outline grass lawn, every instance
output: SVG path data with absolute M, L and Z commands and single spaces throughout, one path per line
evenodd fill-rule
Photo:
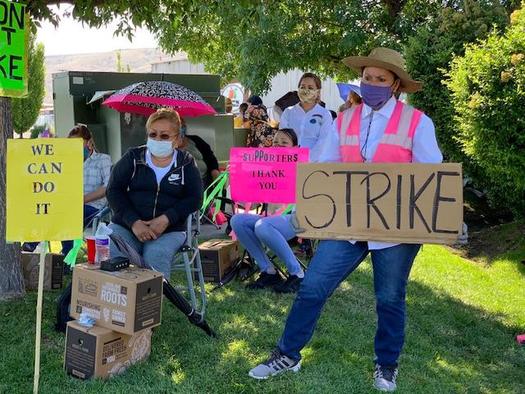
M 266 357 L 280 335 L 293 297 L 244 290 L 244 284 L 236 282 L 209 294 L 209 322 L 219 333 L 220 339 L 211 339 L 189 324 L 184 317 L 169 304 L 164 302 L 162 325 L 153 333 L 151 358 L 131 368 L 124 374 L 108 381 L 82 381 L 66 376 L 62 369 L 64 336 L 53 331 L 56 292 L 46 292 L 44 310 L 41 378 L 41 393 L 165 393 L 170 392 L 197 393 L 372 393 L 371 380 L 375 318 L 370 265 L 367 261 L 336 292 L 328 303 L 320 320 L 313 340 L 303 352 L 303 368 L 298 374 L 288 373 L 267 381 L 254 381 L 247 376 L 248 370 Z M 441 246 L 425 246 L 418 256 L 411 277 L 408 293 L 408 323 L 405 350 L 400 360 L 399 393 L 525 393 L 525 348 L 517 345 L 514 335 L 525 331 L 525 265 L 521 264 L 525 257 L 525 242 L 513 251 L 499 255 L 486 265 L 465 260 Z M 28 393 L 32 391 L 36 293 L 29 293 L 24 300 L 0 304 L 0 393 Z

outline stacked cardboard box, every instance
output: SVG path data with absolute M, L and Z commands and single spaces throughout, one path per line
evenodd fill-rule
M 82 379 L 111 377 L 125 371 L 129 366 L 147 358 L 150 354 L 151 338 L 151 328 L 146 329 L 132 335 L 123 334 L 102 327 L 94 326 L 90 328 L 81 325 L 76 321 L 69 321 L 67 328 L 65 358 L 65 369 L 68 374 Z
M 68 323 L 64 367 L 69 374 L 84 379 L 95 377 L 106 378 L 122 372 L 129 366 L 148 357 L 150 352 L 151 328 L 160 325 L 162 301 L 162 275 L 154 271 L 133 267 L 118 271 L 111 272 L 94 269 L 89 265 L 78 265 L 73 269 L 71 308 L 71 317 L 78 319 L 81 315 L 90 317 L 95 321 L 95 325 L 89 328 L 81 325 L 76 321 Z
M 239 242 L 228 239 L 212 239 L 201 244 L 199 247 L 201 259 L 203 274 L 205 281 L 219 283 L 230 270 L 239 256 Z

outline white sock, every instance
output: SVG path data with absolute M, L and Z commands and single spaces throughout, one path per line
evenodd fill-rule
M 276 267 L 271 266 L 267 268 L 265 272 L 268 274 L 273 275 L 275 275 L 277 272 L 275 268 Z

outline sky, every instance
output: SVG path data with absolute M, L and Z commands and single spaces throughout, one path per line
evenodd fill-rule
M 62 17 L 61 21 L 57 29 L 49 22 L 43 22 L 42 27 L 38 29 L 38 41 L 44 43 L 46 56 L 82 53 L 103 52 L 119 49 L 140 48 L 153 48 L 157 47 L 157 43 L 152 33 L 145 29 L 136 29 L 132 43 L 125 37 L 112 35 L 116 27 L 116 23 L 96 29 L 92 29 L 81 23 L 70 18 Z M 73 6 L 61 6 L 62 11 L 63 10 Z

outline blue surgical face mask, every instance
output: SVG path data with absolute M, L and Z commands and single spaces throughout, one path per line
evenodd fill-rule
M 172 154 L 174 150 L 172 141 L 160 141 L 148 138 L 147 143 L 147 148 L 153 156 L 160 157 L 166 157 Z
M 185 136 L 187 131 L 187 127 L 185 126 L 181 126 L 180 130 L 180 134 L 183 138 Z
M 372 108 L 374 110 L 378 110 L 392 97 L 393 93 L 392 85 L 388 86 L 379 86 L 368 84 L 364 82 L 361 82 L 361 96 L 365 104 Z
M 86 146 L 84 146 L 83 151 L 84 161 L 88 159 L 86 158 L 89 158 L 91 152 L 90 151 L 88 147 Z

